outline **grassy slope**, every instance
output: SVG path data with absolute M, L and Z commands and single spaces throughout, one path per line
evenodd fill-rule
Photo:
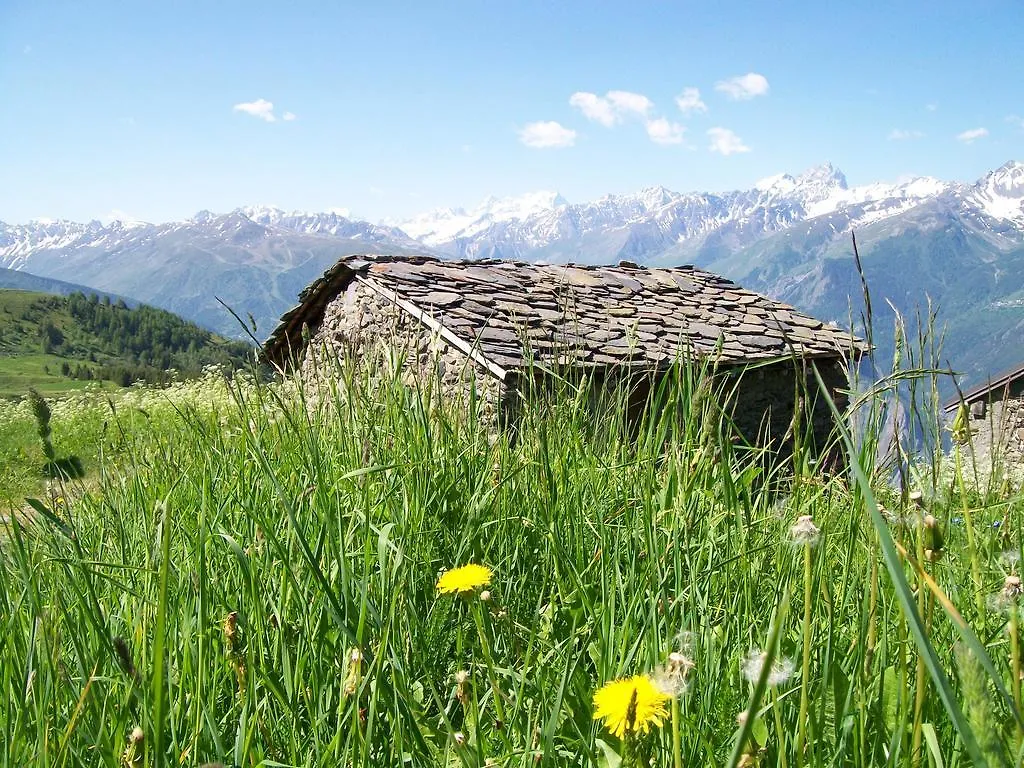
M 677 721 L 681 765 L 724 765 L 752 687 L 743 676 L 748 651 L 766 644 L 772 615 L 788 595 L 793 608 L 782 619 L 780 654 L 798 661 L 807 638 L 809 672 L 803 681 L 799 663 L 767 696 L 754 726 L 764 765 L 797 764 L 801 685 L 809 697 L 809 765 L 934 765 L 933 757 L 913 757 L 915 743 L 953 767 L 969 763 L 934 685 L 918 671 L 917 655 L 862 498 L 841 478 L 810 476 L 778 498 L 759 492 L 755 472 L 722 441 L 717 417 L 679 391 L 685 432 L 632 444 L 593 427 L 593 419 L 570 398 L 525 423 L 516 441 L 490 442 L 476 425 L 431 411 L 405 387 L 386 388 L 313 412 L 283 389 L 244 386 L 231 397 L 214 379 L 150 397 L 139 391 L 122 395 L 115 408 L 84 402 L 54 414 L 65 433 L 92 434 L 108 458 L 109 477 L 96 492 L 56 491 L 49 504 L 70 531 L 44 520 L 0 550 L 0 654 L 2 762 L 59 766 L 117 766 L 132 728 L 141 727 L 149 764 L 374 766 L 597 765 L 623 745 L 592 719 L 592 694 L 606 680 L 657 670 L 674 650 L 694 660 Z M 941 490 L 924 501 L 948 532 L 944 556 L 930 571 L 983 639 L 1004 684 L 1012 680 L 1005 611 L 986 597 L 1004 582 L 1006 548 L 1019 552 L 1019 496 L 993 504 L 971 498 L 969 515 Z M 1000 756 L 1016 741 L 1005 703 L 982 686 L 963 684 L 952 654 L 956 633 L 942 609 L 924 599 L 931 645 L 991 756 Z M 494 568 L 490 603 L 436 595 L 438 572 L 471 561 Z M 810 583 L 787 529 L 803 514 L 813 515 L 823 537 L 810 554 Z M 657 765 L 671 765 L 671 722 L 647 740 Z M 894 525 L 891 533 L 915 549 L 916 526 Z M 803 631 L 804 594 L 810 594 L 808 636 Z M 889 507 L 910 516 L 892 493 L 885 493 Z M 461 689 L 453 680 L 461 669 L 470 674 Z M 964 518 L 975 538 L 972 558 Z
M 43 393 L 52 395 L 84 388 L 90 382 L 61 375 L 62 364 L 68 363 L 73 367 L 83 365 L 97 372 L 102 365 L 132 364 L 131 360 L 116 350 L 108 339 L 86 328 L 69 312 L 64 298 L 28 291 L 0 289 L 0 398 L 21 397 L 30 386 Z M 59 354 L 45 354 L 41 348 L 42 328 L 47 321 L 61 331 L 65 339 Z M 226 342 L 213 338 L 210 359 L 214 359 L 214 352 Z M 167 323 L 185 323 L 166 314 Z M 108 381 L 99 384 L 106 388 L 114 388 L 114 384 Z

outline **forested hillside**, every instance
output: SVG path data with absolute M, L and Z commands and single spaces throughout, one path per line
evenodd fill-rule
M 123 387 L 138 381 L 160 384 L 179 376 L 193 376 L 212 363 L 237 367 L 245 364 L 251 348 L 245 344 L 227 340 L 165 311 L 146 306 L 130 308 L 123 302 L 81 293 L 57 296 L 22 291 L 0 290 L 0 394 L 22 394 L 27 386 L 39 386 L 49 392 L 72 388 L 83 382 L 103 380 Z

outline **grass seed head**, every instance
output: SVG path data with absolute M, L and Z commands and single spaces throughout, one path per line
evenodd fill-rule
M 348 652 L 348 663 L 343 688 L 343 693 L 346 698 L 352 696 L 357 692 L 361 679 L 363 655 L 359 648 L 353 647 Z
M 115 636 L 112 641 L 119 666 L 131 679 L 138 680 L 138 673 L 133 660 L 131 652 L 125 639 L 119 636 Z
M 223 632 L 227 654 L 230 656 L 236 656 L 240 647 L 240 635 L 238 625 L 238 612 L 232 611 L 226 617 L 223 624 Z
M 930 514 L 925 514 L 922 519 L 923 531 L 923 548 L 925 552 L 926 559 L 933 561 L 940 559 L 943 553 L 944 547 L 944 537 L 940 525 L 935 517 Z

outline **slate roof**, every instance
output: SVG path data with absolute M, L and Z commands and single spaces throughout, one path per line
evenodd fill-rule
M 298 305 L 284 315 L 264 346 L 265 359 L 284 367 L 291 351 L 301 350 L 303 325 L 313 334 L 321 322 L 326 305 L 354 279 L 361 280 L 465 348 L 471 345 L 476 359 L 498 374 L 526 365 L 530 353 L 534 359 L 593 366 L 626 365 L 653 368 L 671 363 L 682 352 L 699 358 L 715 356 L 720 364 L 741 364 L 797 354 L 803 358 L 858 357 L 867 347 L 843 330 L 740 287 L 730 281 L 694 267 L 648 268 L 627 262 L 614 266 L 541 265 L 501 260 L 445 261 L 426 256 L 363 255 L 343 258 L 303 291 Z
M 991 378 L 985 382 L 947 401 L 943 406 L 944 412 L 950 412 L 958 408 L 963 403 L 969 405 L 981 400 L 997 400 L 1010 396 L 1011 392 L 1024 378 L 1024 364 L 1003 372 Z

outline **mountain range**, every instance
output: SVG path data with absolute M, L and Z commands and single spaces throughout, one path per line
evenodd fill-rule
M 444 257 L 505 258 L 547 262 L 612 263 L 623 259 L 651 265 L 693 263 L 818 316 L 845 324 L 861 312 L 861 286 L 851 250 L 850 231 L 856 231 L 863 269 L 872 293 L 876 330 L 889 326 L 895 310 L 910 316 L 931 299 L 945 332 L 946 356 L 969 384 L 1024 358 L 1024 163 L 1010 162 L 969 184 L 925 177 L 851 187 L 842 172 L 827 163 L 796 175 L 783 174 L 762 180 L 751 189 L 722 193 L 680 193 L 659 187 L 572 204 L 555 192 L 536 192 L 516 198 L 489 199 L 473 209 L 439 209 L 409 219 L 370 223 L 336 213 L 290 213 L 274 207 L 247 207 L 219 215 L 204 210 L 186 221 L 164 223 L 35 221 L 19 225 L 0 224 L 0 267 L 82 284 L 165 308 L 217 331 L 238 336 L 244 332 L 219 301 L 255 322 L 257 337 L 265 336 L 281 313 L 294 303 L 298 292 L 340 256 L 362 252 L 430 253 Z

